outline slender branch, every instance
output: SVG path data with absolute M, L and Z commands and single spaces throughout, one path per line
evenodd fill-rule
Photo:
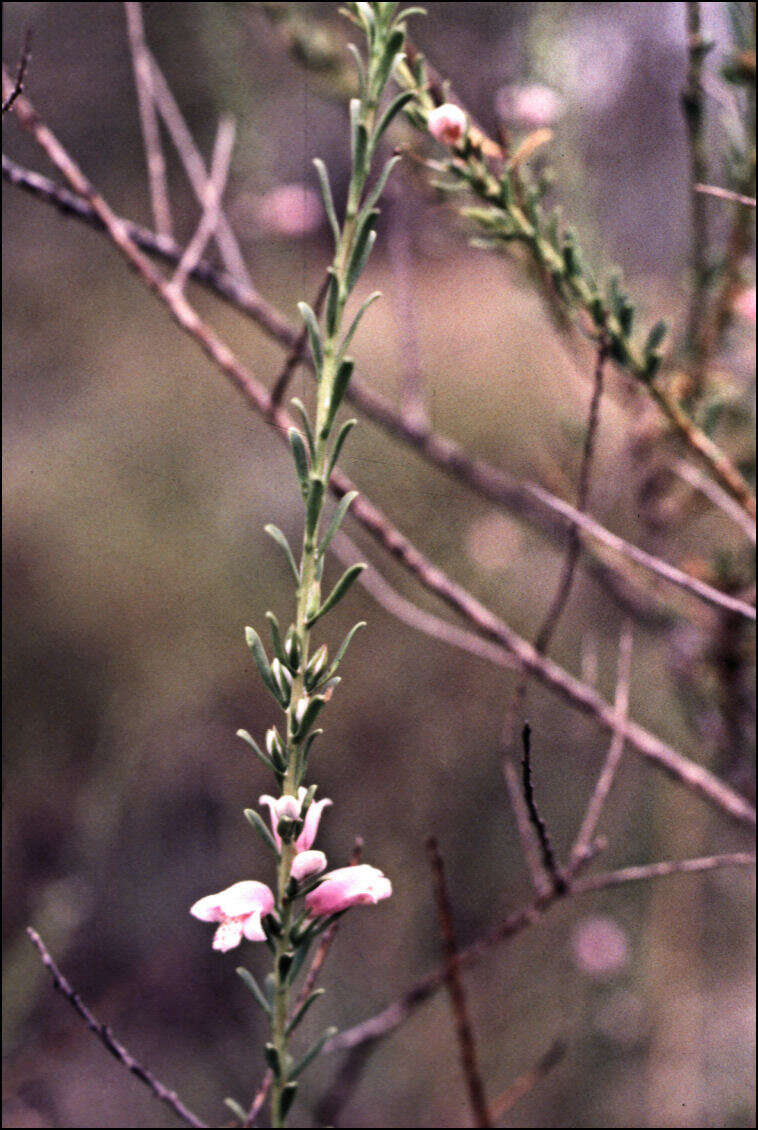
M 524 796 L 517 769 L 512 759 L 507 756 L 503 760 L 503 771 L 507 790 L 514 816 L 523 854 L 533 886 L 537 894 L 543 894 L 548 889 L 548 885 L 542 863 L 539 843 Z
M 25 932 L 38 951 L 43 963 L 51 974 L 54 986 L 68 1001 L 90 1030 L 110 1053 L 130 1072 L 143 1082 L 159 1101 L 170 1107 L 181 1120 L 192 1127 L 203 1128 L 208 1125 L 196 1117 L 173 1091 L 164 1086 L 148 1069 L 133 1057 L 111 1032 L 107 1026 L 99 1022 L 60 971 L 38 933 L 29 926 Z
M 181 111 L 153 54 L 146 48 L 151 68 L 152 86 L 155 103 L 184 168 L 192 188 L 198 200 L 202 204 L 208 179 L 205 163 L 189 130 Z M 222 210 L 214 236 L 224 265 L 235 281 L 253 291 L 252 283 L 235 234 Z
M 16 100 L 23 92 L 28 65 L 31 58 L 31 49 L 32 29 L 28 28 L 25 34 L 23 46 L 12 87 L 7 95 L 3 97 L 0 114 L 5 115 L 11 108 Z
M 715 506 L 721 510 L 737 523 L 751 542 L 756 543 L 756 525 L 721 487 L 692 464 L 682 459 L 674 459 L 669 465 L 671 470 L 691 487 L 701 493 Z
M 292 423 L 288 414 L 272 405 L 269 393 L 237 359 L 227 345 L 204 323 L 183 295 L 177 295 L 130 239 L 126 225 L 101 198 L 55 136 L 43 122 L 25 96 L 17 98 L 15 114 L 77 194 L 86 198 L 104 225 L 112 241 L 152 292 L 160 297 L 179 326 L 193 338 L 247 400 L 249 404 L 277 429 L 283 442 Z M 423 585 L 464 616 L 485 637 L 501 644 L 551 689 L 582 712 L 591 715 L 607 730 L 614 729 L 614 709 L 600 695 L 538 652 L 481 603 L 430 561 L 366 497 L 356 497 L 350 512 L 379 543 L 419 579 Z M 625 740 L 642 754 L 741 823 L 755 824 L 755 810 L 750 803 L 703 767 L 695 764 L 635 723 L 625 723 Z M 329 486 L 339 499 L 354 489 L 351 480 L 338 469 L 333 470 Z M 11 82 L 3 70 L 3 88 Z
M 145 152 L 152 212 L 156 231 L 159 235 L 171 235 L 173 230 L 166 165 L 162 149 L 153 93 L 152 70 L 146 44 L 141 3 L 127 1 L 124 5 L 130 51 L 134 73 L 142 135 Z
M 722 199 L 728 202 L 739 204 L 754 209 L 756 208 L 756 197 L 745 195 L 719 186 L 703 184 L 696 184 L 694 188 L 696 192 Z
M 460 975 L 451 904 L 447 887 L 443 862 L 435 838 L 428 838 L 427 849 L 433 874 L 435 895 L 446 960 L 446 971 L 445 976 L 455 1020 L 455 1029 L 460 1051 L 462 1065 L 475 1125 L 481 1127 L 490 1127 L 492 1123 L 488 1109 L 482 1076 L 479 1068 L 473 1031 L 462 981 Z
M 445 968 L 438 968 L 417 982 L 400 998 L 372 1017 L 338 1034 L 327 1045 L 328 1051 L 351 1050 L 373 1044 L 387 1036 L 403 1023 L 445 983 Z M 576 896 L 611 888 L 631 882 L 638 882 L 680 874 L 701 873 L 729 867 L 750 867 L 755 865 L 755 854 L 738 852 L 734 853 L 632 867 L 572 881 L 567 896 Z M 512 913 L 482 938 L 459 952 L 459 962 L 465 967 L 476 964 L 497 944 L 515 936 L 538 921 L 546 911 L 562 898 L 554 890 L 535 898 L 528 904 Z
M 563 1060 L 566 1050 L 565 1044 L 557 1039 L 534 1066 L 516 1078 L 492 1105 L 493 1123 L 501 1122 L 506 1114 L 550 1072 Z
M 570 858 L 572 863 L 582 856 L 592 841 L 603 808 L 622 757 L 624 742 L 623 733 L 618 725 L 614 731 L 606 759 L 589 802 L 578 834 L 572 849 Z M 631 624 L 627 621 L 622 628 L 619 645 L 617 669 L 617 682 L 614 706 L 618 722 L 623 722 L 628 715 L 632 649 L 633 637 Z
M 202 213 L 194 235 L 188 244 L 169 284 L 179 293 L 183 290 L 188 277 L 197 265 L 204 252 L 207 245 L 217 229 L 220 218 L 221 200 L 228 175 L 236 131 L 235 123 L 231 117 L 222 114 L 219 123 L 211 163 L 211 169 L 208 181 L 202 195 Z
M 522 731 L 523 752 L 522 769 L 523 792 L 530 820 L 536 831 L 542 855 L 542 863 L 551 880 L 552 887 L 557 895 L 565 894 L 567 887 L 566 881 L 557 864 L 545 823 L 537 808 L 534 792 L 531 769 L 531 728 L 527 722 Z
M 432 432 L 418 431 L 386 401 L 353 376 L 345 397 L 388 433 L 412 446 L 429 462 L 482 497 L 523 517 L 551 536 L 560 536 L 574 526 L 615 554 L 627 558 L 694 597 L 755 620 L 755 608 L 708 585 L 623 539 L 536 483 L 518 481 L 499 468 L 471 456 L 451 438 Z M 202 260 L 191 273 L 193 278 L 240 311 L 251 317 L 268 335 L 293 351 L 297 345 L 300 333 L 251 287 L 237 282 L 231 274 L 218 271 Z M 92 206 L 79 195 L 68 191 L 36 172 L 25 169 L 3 154 L 2 171 L 4 179 L 56 207 L 62 213 L 78 219 L 102 231 L 107 230 Z M 183 250 L 176 244 L 122 218 L 120 222 L 135 245 L 173 264 L 179 261 Z M 612 568 L 594 557 L 589 564 L 596 576 L 623 602 L 630 598 L 614 584 Z
M 708 246 L 706 201 L 696 187 L 707 180 L 707 162 L 705 138 L 705 101 L 703 85 L 703 60 L 707 49 L 701 30 L 701 5 L 697 2 L 688 2 L 685 7 L 686 17 L 688 63 L 686 80 L 681 99 L 687 131 L 691 177 L 690 198 L 691 222 L 691 255 L 692 287 L 686 333 L 686 344 L 692 367 L 691 376 L 694 381 L 694 392 L 700 388 L 707 359 L 697 347 L 701 340 L 700 328 L 706 305 L 708 274 L 707 250 Z

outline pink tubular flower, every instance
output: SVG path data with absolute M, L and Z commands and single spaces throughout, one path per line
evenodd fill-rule
M 261 922 L 262 916 L 270 913 L 274 906 L 274 896 L 268 886 L 260 882 L 251 880 L 238 882 L 218 893 L 203 897 L 190 907 L 190 914 L 203 921 L 220 923 L 214 935 L 213 948 L 225 952 L 237 946 L 244 937 L 251 941 L 264 941 L 265 937 Z
M 327 874 L 319 885 L 307 895 L 305 900 L 308 911 L 315 916 L 331 915 L 344 910 L 353 905 L 374 904 L 392 895 L 392 886 L 390 880 L 379 870 L 369 865 L 362 864 L 338 869 Z
M 278 849 L 281 850 L 281 838 L 278 833 L 278 824 L 283 816 L 293 820 L 298 818 L 307 792 L 306 788 L 301 786 L 298 791 L 298 796 L 285 796 L 276 798 L 263 794 L 259 799 L 259 804 L 269 806 L 272 832 Z M 332 804 L 331 799 L 326 798 L 312 802 L 307 811 L 303 827 L 295 843 L 298 852 L 304 852 L 310 849 L 316 837 L 323 808 Z
M 327 863 L 326 855 L 322 852 L 317 850 L 306 850 L 296 854 L 291 867 L 291 876 L 298 882 L 317 874 L 325 870 Z
M 437 141 L 447 145 L 453 145 L 460 141 L 466 132 L 467 120 L 464 111 L 458 106 L 452 103 L 446 103 L 432 110 L 428 118 L 428 127 L 431 134 Z

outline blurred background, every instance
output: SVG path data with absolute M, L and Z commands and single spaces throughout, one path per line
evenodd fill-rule
M 245 623 L 261 627 L 268 607 L 289 623 L 291 588 L 263 525 L 273 520 L 294 540 L 302 512 L 287 453 L 95 232 L 4 184 L 4 1049 L 5 1126 L 174 1126 L 175 1120 L 101 1048 L 56 993 L 23 931 L 33 923 L 96 1015 L 212 1125 L 230 1124 L 224 1095 L 248 1103 L 262 1073 L 260 1014 L 234 971 L 240 957 L 263 977 L 266 951 L 219 956 L 187 908 L 199 897 L 244 877 L 268 878 L 265 851 L 241 815 L 271 784 L 234 734 L 242 726 L 259 738 L 276 717 L 242 638 Z M 560 1039 L 566 1056 L 508 1115 L 509 1126 L 754 1126 L 752 873 L 722 870 L 570 900 L 466 974 L 486 1088 L 493 1099 Z M 333 798 L 319 842 L 336 867 L 347 861 L 356 834 L 396 888 L 392 901 L 347 915 L 324 971 L 327 1001 L 312 1010 L 309 1035 L 332 1021 L 344 1029 L 383 1007 L 440 960 L 441 949 L 424 840 L 434 833 L 446 862 L 459 942 L 471 942 L 531 896 L 497 753 L 515 675 L 401 625 L 357 585 L 323 631 L 331 645 L 357 617 L 369 622 L 353 644 L 312 765 L 322 795 Z M 555 132 L 547 153 L 561 203 L 598 271 L 621 266 L 645 324 L 664 314 L 682 332 L 690 241 L 687 149 L 679 99 L 686 69 L 685 4 L 430 3 L 414 37 L 486 128 L 528 132 L 540 114 Z M 433 426 L 491 462 L 573 500 L 591 385 L 592 358 L 569 354 L 521 264 L 468 246 L 470 230 L 407 161 L 387 201 L 364 289 L 384 291 L 356 339 L 357 373 L 395 403 L 419 382 Z M 324 157 L 341 198 L 347 180 L 345 110 L 326 73 L 303 70 L 258 4 L 145 3 L 145 32 L 207 161 L 220 112 L 233 113 L 239 133 L 224 204 L 257 287 L 295 323 L 297 300 L 313 297 L 331 253 L 310 159 Z M 35 34 L 27 92 L 118 213 L 150 225 L 144 157 L 122 4 L 5 3 L 2 56 L 12 68 L 29 25 Z M 346 471 L 437 563 L 532 639 L 560 576 L 562 547 L 511 514 L 493 509 L 362 419 L 343 457 Z M 684 752 L 749 791 L 753 634 L 666 588 L 649 588 L 634 627 L 631 716 Z M 750 579 L 743 535 L 722 514 L 650 473 L 662 445 L 637 393 L 621 376 L 608 376 L 590 508 L 610 528 L 719 584 Z M 452 1126 L 470 1123 L 447 997 L 440 993 L 374 1052 L 339 1126 Z M 749 837 L 628 751 L 601 826 L 610 842 L 602 867 L 748 848 Z M 528 692 L 538 798 L 559 854 L 568 851 L 608 744 L 606 734 L 534 683 Z M 582 570 L 551 653 L 612 699 L 623 609 Z M 754 310 L 734 316 L 718 363 L 737 378 L 719 438 L 741 454 L 742 407 L 752 398 Z M 261 380 L 274 380 L 284 355 L 254 324 L 192 285 L 190 296 Z M 712 181 L 720 184 L 730 98 L 717 69 L 729 44 L 728 4 L 702 4 L 705 26 L 718 45 L 707 59 Z M 177 238 L 188 240 L 198 212 L 173 149 L 166 144 Z M 296 1125 L 318 1125 L 315 1110 L 338 1064 L 325 1056 L 304 1078 Z M 368 557 L 405 596 L 438 613 L 440 609 L 352 526 Z M 3 149 L 21 163 L 54 175 L 9 115 Z M 296 5 L 322 22 L 324 50 L 346 32 L 333 4 Z M 727 232 L 730 211 L 714 200 L 707 209 L 716 241 Z M 310 398 L 310 378 L 298 372 L 291 391 Z

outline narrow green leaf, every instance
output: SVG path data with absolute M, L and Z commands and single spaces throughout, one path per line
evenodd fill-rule
M 237 967 L 236 971 L 238 975 L 243 981 L 263 1011 L 271 1016 L 271 1008 L 263 992 L 259 986 L 254 976 L 250 971 L 243 967 Z
M 309 491 L 306 503 L 306 539 L 311 539 L 317 527 L 323 503 L 325 488 L 325 484 L 323 479 L 315 478 L 309 482 Z
M 300 416 L 306 435 L 311 461 L 315 456 L 315 448 L 312 429 L 309 417 L 305 406 L 299 398 L 292 398 L 290 402 Z
M 394 168 L 402 158 L 399 154 L 390 158 L 384 166 L 377 180 L 366 201 L 367 206 L 373 208 L 377 203 L 383 192 L 390 174 Z
M 323 556 L 340 527 L 349 507 L 354 499 L 358 495 L 358 491 L 353 490 L 347 493 L 340 502 L 332 518 L 326 533 L 318 549 L 319 556 Z
M 275 655 L 283 665 L 289 666 L 288 660 L 285 652 L 281 637 L 278 619 L 272 611 L 268 610 L 265 614 L 269 622 L 273 648 Z
M 305 323 L 308 335 L 309 344 L 316 372 L 320 376 L 322 370 L 323 360 L 321 333 L 315 313 L 306 302 L 298 302 L 298 308 Z
M 250 734 L 245 729 L 239 729 L 235 734 L 249 745 L 265 767 L 275 774 L 278 773 L 273 763 L 265 753 L 260 748 Z
M 660 320 L 650 330 L 645 346 L 645 353 L 652 353 L 658 349 L 668 331 L 668 325 L 666 321 Z
M 398 26 L 389 33 L 382 56 L 376 72 L 376 80 L 379 90 L 383 89 L 402 52 L 405 36 L 403 28 Z
M 280 547 L 283 551 L 297 583 L 299 583 L 300 578 L 299 571 L 289 544 L 283 532 L 276 526 L 272 524 L 267 524 L 263 529 Z
M 290 1111 L 296 1096 L 299 1084 L 295 1081 L 289 1081 L 282 1089 L 279 1099 L 279 1115 L 283 1123 Z
M 347 634 L 341 646 L 336 654 L 331 671 L 335 671 L 342 660 L 354 636 L 359 629 L 366 626 L 366 622 L 360 621 L 353 626 Z
M 378 213 L 377 209 L 370 208 L 363 211 L 356 227 L 355 239 L 346 270 L 345 281 L 345 288 L 347 295 L 352 291 L 365 266 L 376 238 L 376 234 L 373 229 Z
M 328 335 L 334 335 L 337 328 L 337 322 L 340 305 L 339 301 L 340 295 L 340 284 L 335 268 L 330 266 L 327 271 L 330 276 L 326 300 L 325 315 L 325 322 Z
M 377 125 L 372 142 L 372 148 L 375 148 L 377 144 L 394 119 L 400 112 L 415 96 L 415 91 L 404 91 L 396 96 L 389 104 L 383 113 Z
M 295 1012 L 287 1025 L 285 1032 L 288 1037 L 297 1027 L 315 1001 L 325 994 L 325 989 L 321 988 L 317 988 L 309 995 Z
M 330 433 L 338 410 L 346 392 L 354 367 L 354 361 L 350 358 L 344 358 L 339 365 L 333 384 L 332 393 L 326 425 L 324 429 L 327 435 Z
M 279 690 L 274 680 L 265 650 L 258 634 L 254 629 L 248 626 L 245 630 L 246 642 L 252 653 L 263 682 L 277 700 L 280 701 L 280 695 Z
M 364 63 L 357 46 L 353 43 L 349 43 L 347 48 L 355 59 L 356 65 L 360 97 L 360 101 L 364 101 L 366 94 L 366 77 Z
M 309 1065 L 313 1061 L 323 1048 L 327 1041 L 337 1034 L 338 1029 L 335 1027 L 329 1027 L 319 1038 L 292 1069 L 289 1074 L 292 1079 L 297 1078 Z
M 300 432 L 294 427 L 289 429 L 288 435 L 300 488 L 303 498 L 307 499 L 309 480 L 309 465 L 305 442 Z
M 345 337 L 340 345 L 337 357 L 338 361 L 344 356 L 365 312 L 371 304 L 381 297 L 381 291 L 376 291 L 371 294 L 361 305 L 355 316 Z
M 279 850 L 273 837 L 271 832 L 260 815 L 254 810 L 248 808 L 244 810 L 244 816 L 260 835 L 266 845 L 273 851 L 275 855 L 279 856 Z
M 361 107 L 361 103 L 360 99 L 352 98 L 349 104 L 350 131 L 351 147 L 351 160 L 354 167 L 355 161 L 357 145 L 357 137 L 360 118 Z
M 247 1113 L 237 1101 L 230 1097 L 226 1097 L 223 1101 L 226 1106 L 234 1115 L 243 1126 L 247 1120 Z
M 319 158 L 314 158 L 313 163 L 317 172 L 326 214 L 332 230 L 335 242 L 335 251 L 338 251 L 341 240 L 341 235 L 333 200 L 327 169 L 323 161 Z
M 264 1045 L 264 1054 L 267 1064 L 274 1074 L 275 1078 L 279 1079 L 281 1075 L 281 1065 L 278 1051 L 274 1045 L 269 1042 Z
M 337 583 L 332 591 L 314 616 L 310 617 L 307 623 L 308 628 L 312 627 L 318 620 L 335 606 L 347 592 L 362 571 L 366 568 L 365 564 L 361 563 L 349 567 Z
M 330 477 L 338 459 L 342 448 L 349 433 L 356 424 L 358 420 L 351 418 L 344 423 L 341 428 L 334 445 L 328 468 L 327 481 Z
M 309 698 L 306 708 L 300 719 L 295 721 L 294 736 L 298 742 L 308 733 L 325 703 L 325 698 L 321 695 L 315 695 Z

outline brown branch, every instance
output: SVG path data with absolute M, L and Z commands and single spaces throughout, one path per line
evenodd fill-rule
M 159 296 L 178 325 L 193 338 L 257 412 L 276 429 L 285 443 L 292 421 L 288 414 L 272 405 L 268 390 L 240 363 L 230 349 L 200 317 L 183 295 L 176 295 L 166 281 L 130 239 L 126 225 L 101 198 L 49 128 L 41 120 L 27 98 L 20 96 L 16 103 L 16 116 L 67 180 L 75 192 L 86 198 L 104 225 L 112 241 L 152 292 Z M 558 695 L 579 710 L 592 716 L 604 729 L 614 729 L 614 708 L 593 690 L 536 650 L 462 587 L 448 577 L 419 550 L 365 497 L 356 497 L 350 513 L 430 591 L 464 616 L 483 636 L 501 644 Z M 692 762 L 640 726 L 627 721 L 624 728 L 626 740 L 633 748 L 741 823 L 755 824 L 755 810 L 750 803 L 703 767 Z M 351 480 L 336 468 L 330 480 L 330 490 L 339 498 L 354 489 Z M 11 83 L 4 70 L 2 84 Z
M 589 802 L 578 834 L 571 852 L 571 863 L 581 858 L 592 841 L 598 822 L 623 754 L 624 740 L 622 730 L 618 725 L 614 731 L 606 759 Z M 631 625 L 628 621 L 623 625 L 620 639 L 617 668 L 617 682 L 614 706 L 618 721 L 623 722 L 628 716 L 632 648 L 633 638 Z
M 31 58 L 31 49 L 32 29 L 28 28 L 25 34 L 23 47 L 12 86 L 7 96 L 3 97 L 0 114 L 5 115 L 11 108 L 16 100 L 23 92 L 28 65 Z
M 566 1050 L 564 1043 L 557 1039 L 542 1058 L 531 1068 L 515 1079 L 492 1105 L 493 1123 L 500 1122 L 510 1110 L 546 1076 L 556 1066 L 563 1060 Z
M 512 759 L 506 755 L 502 764 L 506 787 L 513 812 L 525 862 L 535 891 L 542 895 L 549 887 L 542 864 L 539 844 L 524 796 L 516 767 Z
M 492 1123 L 487 1105 L 485 1092 L 477 1057 L 474 1036 L 458 962 L 458 952 L 455 937 L 452 908 L 447 887 L 443 862 L 435 839 L 431 836 L 427 841 L 427 849 L 433 874 L 435 897 L 445 953 L 445 978 L 452 1006 L 463 1071 L 475 1125 L 481 1127 L 490 1127 Z
M 181 1120 L 192 1127 L 203 1128 L 208 1125 L 196 1117 L 178 1097 L 175 1093 L 163 1085 L 151 1072 L 132 1056 L 104 1024 L 100 1023 L 84 1003 L 60 971 L 38 933 L 29 926 L 25 932 L 38 951 L 43 963 L 51 974 L 54 986 L 68 1001 L 90 1030 L 110 1053 L 130 1072 L 143 1082 L 159 1101 L 170 1107 Z
M 161 144 L 160 135 L 154 100 L 151 63 L 146 44 L 141 3 L 135 2 L 124 3 L 130 51 L 132 62 L 145 155 L 152 212 L 156 231 L 160 235 L 171 235 L 173 230 L 166 165 Z
M 719 485 L 692 464 L 683 459 L 675 459 L 670 462 L 669 467 L 675 474 L 695 490 L 703 494 L 710 502 L 733 520 L 743 531 L 749 540 L 755 545 L 756 541 L 756 529 L 755 522 L 751 521 L 730 495 L 725 492 Z
M 552 537 L 563 536 L 575 525 L 594 540 L 697 598 L 755 620 L 755 608 L 704 583 L 621 538 L 590 517 L 537 484 L 518 481 L 499 468 L 473 457 L 448 437 L 433 432 L 419 431 L 388 403 L 353 376 L 347 391 L 347 399 L 389 434 L 413 447 L 429 462 L 482 497 L 521 516 Z M 252 318 L 269 336 L 292 351 L 297 347 L 299 332 L 251 286 L 238 282 L 230 273 L 218 271 L 202 260 L 191 273 L 193 278 L 241 312 Z M 91 205 L 79 195 L 68 191 L 36 172 L 24 168 L 3 154 L 2 171 L 4 179 L 71 216 L 104 232 L 106 227 Z M 121 218 L 128 236 L 138 247 L 171 263 L 177 263 L 183 251 L 175 242 Z M 615 598 L 638 614 L 650 615 L 649 607 L 642 611 L 625 584 L 622 589 L 611 567 L 592 556 L 587 565 Z
M 749 196 L 718 186 L 702 184 L 697 184 L 694 186 L 696 192 L 722 199 L 728 202 L 739 204 L 754 209 L 756 208 L 756 198 L 753 196 Z
M 534 793 L 531 769 L 531 727 L 526 722 L 522 731 L 523 752 L 522 769 L 522 780 L 524 797 L 531 822 L 536 832 L 541 851 L 543 867 L 550 878 L 553 889 L 557 895 L 565 894 L 567 888 L 566 881 L 557 864 L 545 823 L 538 810 Z

